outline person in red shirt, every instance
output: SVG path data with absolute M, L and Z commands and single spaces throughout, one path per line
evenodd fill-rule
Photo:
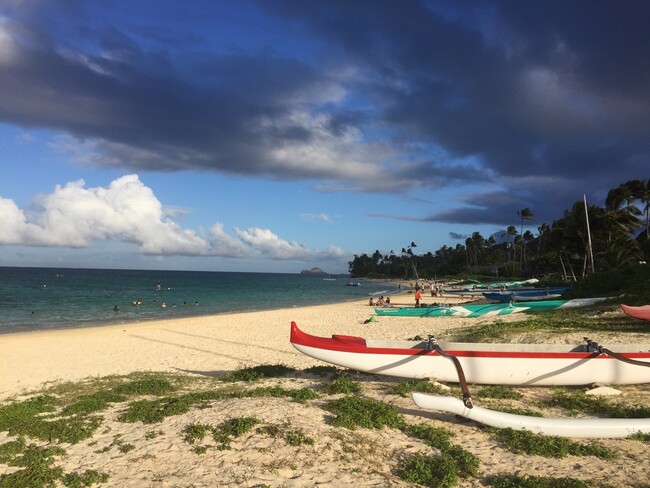
M 415 306 L 416 308 L 420 307 L 421 292 L 422 291 L 418 288 L 415 293 Z

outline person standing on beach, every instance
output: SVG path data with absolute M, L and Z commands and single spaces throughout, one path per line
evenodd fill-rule
M 415 294 L 415 307 L 418 308 L 420 307 L 421 292 L 420 288 L 417 288 Z

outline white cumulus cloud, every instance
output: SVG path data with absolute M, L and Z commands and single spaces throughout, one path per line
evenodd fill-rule
M 84 180 L 80 180 L 57 186 L 51 194 L 43 195 L 35 199 L 40 208 L 37 212 L 29 213 L 19 208 L 14 201 L 0 196 L 0 221 L 2 225 L 0 244 L 52 247 L 89 247 L 96 241 L 113 240 L 135 244 L 141 253 L 151 255 L 215 256 L 241 258 L 260 256 L 272 259 L 310 260 L 328 258 L 336 259 L 345 255 L 341 249 L 331 246 L 324 250 L 315 250 L 297 242 L 282 240 L 269 229 L 253 228 L 243 231 L 235 228 L 235 236 L 227 234 L 222 223 L 216 222 L 204 236 L 191 229 L 185 229 L 171 219 L 152 190 L 141 182 L 137 175 L 126 175 L 115 180 L 106 187 L 86 188 Z

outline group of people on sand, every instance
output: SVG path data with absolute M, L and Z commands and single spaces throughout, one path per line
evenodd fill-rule
M 372 297 L 369 300 L 369 306 L 384 307 L 389 307 L 391 306 L 390 297 L 386 296 L 385 300 L 383 295 L 375 302 Z

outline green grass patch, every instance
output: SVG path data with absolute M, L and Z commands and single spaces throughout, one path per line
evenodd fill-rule
M 451 440 L 455 435 L 452 431 L 442 428 L 438 428 L 422 423 L 423 424 L 407 425 L 402 429 L 405 434 L 423 441 L 430 446 L 441 451 L 442 455 L 447 456 L 453 459 L 456 471 L 458 475 L 464 478 L 475 476 L 480 465 L 480 459 L 468 451 L 457 445 L 452 445 Z
M 163 434 L 163 431 L 148 431 L 145 435 L 145 439 L 147 440 L 151 440 Z
M 57 407 L 57 400 L 54 396 L 42 395 L 23 401 L 13 403 L 0 407 L 0 431 L 6 431 L 11 435 L 20 435 L 39 439 L 50 442 L 64 442 L 75 443 L 91 437 L 101 423 L 101 419 L 91 416 L 74 416 L 56 417 L 54 413 Z
M 227 393 L 216 391 L 190 393 L 174 397 L 166 397 L 149 400 L 138 400 L 130 403 L 127 407 L 126 411 L 118 417 L 118 421 L 130 423 L 140 421 L 147 424 L 159 423 L 167 417 L 178 415 L 188 412 L 192 408 L 210 401 L 227 398 Z
M 515 388 L 509 387 L 502 385 L 493 385 L 489 386 L 485 386 L 478 390 L 476 396 L 482 398 L 509 399 L 517 400 L 522 397 L 522 393 Z
M 241 381 L 248 382 L 258 381 L 263 379 L 270 378 L 284 377 L 296 371 L 297 369 L 280 364 L 275 364 L 271 365 L 263 365 L 252 367 L 246 367 L 232 372 L 225 376 L 221 381 L 228 382 L 237 382 Z
M 184 434 L 184 441 L 188 443 L 193 444 L 204 439 L 206 435 L 211 428 L 209 424 L 192 423 L 187 425 L 183 430 Z
M 638 432 L 634 434 L 628 437 L 628 438 L 646 443 L 650 443 L 650 433 L 646 433 Z
M 334 366 L 325 366 L 317 365 L 319 366 L 314 366 L 304 369 L 303 372 L 309 374 L 315 375 L 321 377 L 327 377 L 337 375 L 341 370 Z
M 261 421 L 253 417 L 239 417 L 237 418 L 230 419 L 222 423 L 217 427 L 212 430 L 213 439 L 217 442 L 217 448 L 220 450 L 230 449 L 230 444 L 235 438 L 239 437 L 252 429 L 257 424 Z
M 407 425 L 403 428 L 405 434 L 423 441 L 429 445 L 442 451 L 445 451 L 451 448 L 451 439 L 455 437 L 455 433 L 447 429 L 434 427 L 423 423 L 419 424 Z
M 615 459 L 617 457 L 615 452 L 601 444 L 592 442 L 585 444 L 573 441 L 569 439 L 556 436 L 545 436 L 540 434 L 536 434 L 525 430 L 515 430 L 509 428 L 497 430 L 494 434 L 500 445 L 505 449 L 516 454 L 537 455 L 554 458 L 563 458 L 569 455 L 578 456 L 593 456 L 607 460 Z
M 56 457 L 65 455 L 66 451 L 56 446 L 40 447 L 33 444 L 27 445 L 22 437 L 17 440 L 0 445 L 0 462 L 12 466 L 25 468 L 9 474 L 0 474 L 0 488 L 38 488 L 55 486 L 56 481 L 60 481 L 64 486 L 72 488 L 87 487 L 108 481 L 108 475 L 92 470 L 88 470 L 83 473 L 64 473 L 62 468 L 53 466 Z
M 417 453 L 408 456 L 400 462 L 397 471 L 398 476 L 405 481 L 425 486 L 441 488 L 447 488 L 455 486 L 458 481 L 458 469 L 456 463 L 451 457 L 443 455 L 429 456 L 421 453 Z
M 265 434 L 273 438 L 283 438 L 287 444 L 292 446 L 307 445 L 314 445 L 314 439 L 306 435 L 302 429 L 296 428 L 291 428 L 288 422 L 281 425 L 275 424 L 271 424 L 260 427 L 257 430 L 258 433 Z
M 63 415 L 86 415 L 93 413 L 100 412 L 107 409 L 111 403 L 125 402 L 128 399 L 124 396 L 111 391 L 100 391 L 90 394 L 82 395 L 73 403 L 63 408 Z
M 306 401 L 319 398 L 319 395 L 315 391 L 310 388 L 292 389 L 287 389 L 277 386 L 271 387 L 260 387 L 250 390 L 244 390 L 232 396 L 239 398 L 250 397 L 261 397 L 290 398 L 297 403 L 306 403 Z
M 485 481 L 490 486 L 494 488 L 588 488 L 592 483 L 568 477 L 561 477 L 557 478 L 553 477 L 531 476 L 521 476 L 510 474 L 505 475 L 498 475 L 488 476 Z
M 94 484 L 99 484 L 104 483 L 109 480 L 109 475 L 105 473 L 101 473 L 95 470 L 87 470 L 81 474 L 77 473 L 72 473 L 64 475 L 61 481 L 62 481 L 65 486 L 69 488 L 80 488 L 92 486 Z
M 347 428 L 353 430 L 359 427 L 373 429 L 380 429 L 384 427 L 388 427 L 400 429 L 404 427 L 404 420 L 395 407 L 374 399 L 358 396 L 351 396 L 331 401 L 326 404 L 324 408 L 336 415 L 332 423 L 334 426 Z
M 349 377 L 348 373 L 342 372 L 336 375 L 336 376 L 325 388 L 326 393 L 331 394 L 352 394 L 357 393 L 361 391 L 361 386 L 356 382 Z
M 166 417 L 183 414 L 194 408 L 207 408 L 210 402 L 231 398 L 264 397 L 291 398 L 294 402 L 303 403 L 309 400 L 318 398 L 318 394 L 309 388 L 297 389 L 287 389 L 277 386 L 272 387 L 261 387 L 250 390 L 239 389 L 226 391 L 209 391 L 188 393 L 174 397 L 166 397 L 149 400 L 137 400 L 130 403 L 124 412 L 118 417 L 118 421 L 131 423 L 140 421 L 146 424 L 161 423 Z
M 137 379 L 124 384 L 119 385 L 113 388 L 113 392 L 119 395 L 150 395 L 161 396 L 166 395 L 177 390 L 177 389 L 169 380 L 165 378 L 152 377 L 150 378 Z
M 619 403 L 612 404 L 607 398 L 587 395 L 583 392 L 579 390 L 559 389 L 555 389 L 551 399 L 545 403 L 550 406 L 566 409 L 574 415 L 580 413 L 616 418 L 646 418 L 650 417 L 650 407 L 640 406 L 632 406 Z
M 403 397 L 407 397 L 414 392 L 420 392 L 429 394 L 440 395 L 449 394 L 446 390 L 439 385 L 433 383 L 427 379 L 417 379 L 419 380 L 407 381 L 403 381 L 391 386 L 387 389 L 387 393 L 392 394 L 399 395 Z

